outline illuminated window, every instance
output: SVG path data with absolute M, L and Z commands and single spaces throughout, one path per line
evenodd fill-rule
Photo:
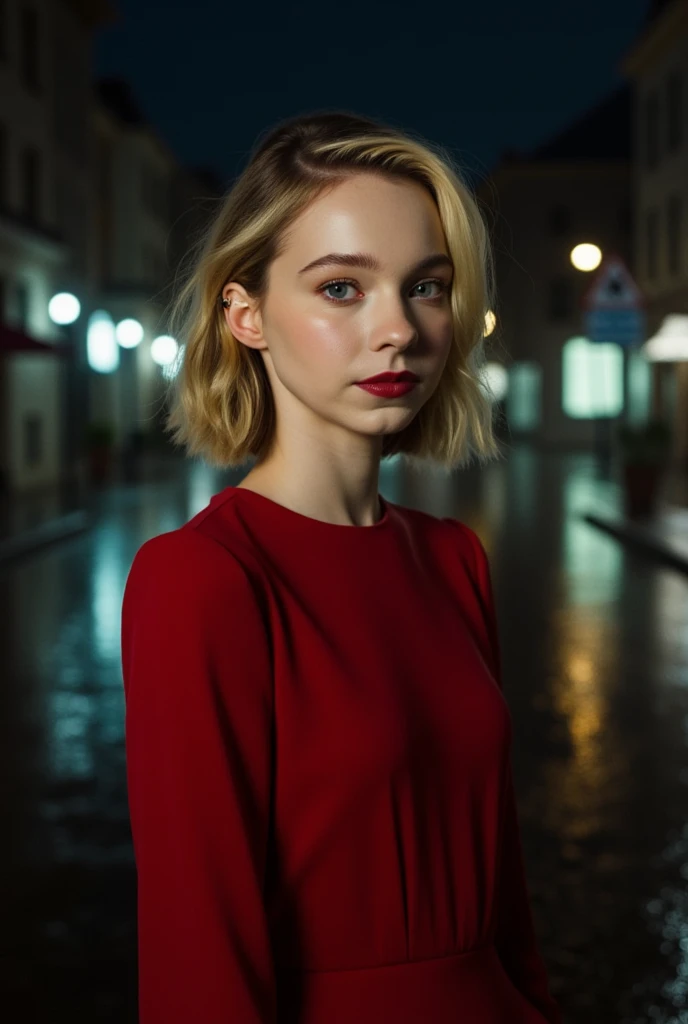
M 509 369 L 508 389 L 506 395 L 506 415 L 511 429 L 521 431 L 533 431 L 540 425 L 541 417 L 541 389 L 542 373 L 540 365 L 534 362 L 519 362 L 512 365 Z
M 562 404 L 564 412 L 570 417 L 580 419 L 618 416 L 623 408 L 624 378 L 624 367 L 623 352 L 620 346 L 610 343 L 594 343 L 583 337 L 574 337 L 565 343 L 562 353 Z

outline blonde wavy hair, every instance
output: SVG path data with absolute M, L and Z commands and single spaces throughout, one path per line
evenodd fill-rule
M 273 395 L 260 353 L 242 344 L 231 333 L 220 302 L 222 289 L 229 280 L 239 282 L 260 307 L 266 296 L 269 264 L 283 251 L 284 233 L 314 199 L 356 172 L 377 173 L 394 180 L 404 179 L 424 185 L 436 203 L 455 272 L 450 297 L 454 326 L 452 345 L 437 389 L 406 428 L 383 437 L 382 458 L 398 455 L 417 467 L 429 461 L 445 471 L 467 464 L 474 455 L 480 463 L 502 456 L 493 429 L 495 406 L 483 371 L 486 312 L 493 307 L 493 259 L 479 205 L 444 149 L 364 116 L 334 110 L 294 117 L 279 123 L 257 142 L 245 168 L 221 202 L 219 211 L 189 253 L 192 267 L 171 307 L 170 330 L 184 348 L 166 397 L 171 407 L 164 426 L 175 444 L 219 467 L 236 467 L 252 456 L 260 463 L 271 449 L 276 423 Z

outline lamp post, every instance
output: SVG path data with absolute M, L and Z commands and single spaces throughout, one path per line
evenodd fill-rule
M 595 451 L 600 465 L 608 471 L 611 464 L 612 443 L 611 428 L 611 418 L 598 413 L 594 418 Z M 593 243 L 585 242 L 577 245 L 571 250 L 569 258 L 573 267 L 581 273 L 590 273 L 598 269 L 602 263 L 603 253 L 599 246 Z
M 63 391 L 64 409 L 62 450 L 63 480 L 69 488 L 78 484 L 78 463 L 81 452 L 81 440 L 88 397 L 85 354 L 78 328 L 76 323 L 81 313 L 81 305 L 78 299 L 72 292 L 57 292 L 50 300 L 47 311 L 51 320 L 61 328 L 61 332 L 69 346 L 63 372 Z

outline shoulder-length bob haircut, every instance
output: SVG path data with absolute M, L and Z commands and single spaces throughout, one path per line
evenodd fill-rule
M 272 392 L 260 352 L 242 344 L 230 332 L 221 303 L 222 288 L 231 280 L 241 284 L 261 308 L 266 295 L 269 265 L 283 250 L 285 232 L 306 207 L 320 195 L 356 172 L 381 174 L 392 180 L 408 180 L 423 185 L 435 200 L 455 272 L 450 296 L 454 325 L 451 349 L 438 387 L 408 426 L 383 438 L 382 458 L 397 454 L 418 468 L 429 461 L 444 472 L 465 465 L 475 455 L 480 463 L 502 456 L 493 429 L 495 404 L 484 373 L 484 342 L 487 312 L 492 308 L 493 263 L 487 231 L 477 202 L 444 149 L 363 116 L 340 111 L 324 111 L 291 118 L 276 125 L 253 148 L 248 164 L 221 201 L 219 210 L 189 253 L 193 265 L 171 307 L 170 329 L 183 347 L 167 396 L 171 402 L 165 426 L 176 445 L 218 467 L 236 467 L 252 456 L 259 463 L 271 449 L 276 421 Z

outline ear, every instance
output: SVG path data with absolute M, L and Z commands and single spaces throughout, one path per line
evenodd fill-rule
M 233 283 L 225 286 L 221 295 L 221 300 L 227 300 L 231 304 L 221 306 L 225 321 L 232 334 L 237 340 L 250 347 L 258 349 L 267 348 L 262 336 L 262 322 L 257 302 L 251 298 L 242 286 Z

